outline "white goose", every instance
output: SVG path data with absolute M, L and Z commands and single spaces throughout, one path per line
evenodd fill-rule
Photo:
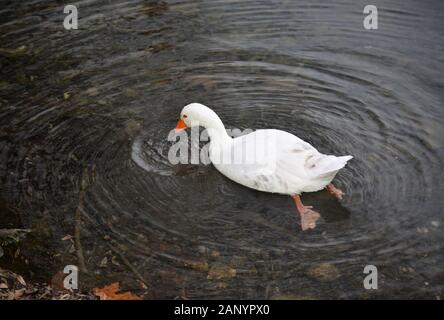
M 339 171 L 353 156 L 336 156 L 320 154 L 313 146 L 292 134 L 284 131 L 272 129 L 258 130 L 243 136 L 232 138 L 228 135 L 222 121 L 213 110 L 199 103 L 192 103 L 185 106 L 182 110 L 176 127 L 176 131 L 199 125 L 207 129 L 210 139 L 209 153 L 210 159 L 217 170 L 230 179 L 244 186 L 261 191 L 289 195 L 293 198 L 301 218 L 301 226 L 303 230 L 314 229 L 320 216 L 318 212 L 312 210 L 312 206 L 304 206 L 300 197 L 301 192 L 314 192 L 325 188 L 339 199 L 342 199 L 343 192 L 333 186 L 331 182 Z

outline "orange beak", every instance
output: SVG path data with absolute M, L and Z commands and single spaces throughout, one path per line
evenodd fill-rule
M 181 119 L 179 119 L 175 128 L 175 131 L 178 132 L 183 130 L 187 128 L 187 126 L 183 120 Z

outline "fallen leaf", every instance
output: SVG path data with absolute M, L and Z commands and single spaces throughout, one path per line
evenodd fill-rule
M 108 264 L 108 258 L 106 257 L 104 257 L 101 261 L 99 266 L 103 268 L 106 268 Z
M 60 271 L 58 272 L 52 276 L 51 281 L 51 286 L 54 291 L 66 291 L 66 289 L 64 285 L 64 280 L 66 276 L 66 275 L 64 272 Z
M 208 279 L 214 279 L 231 278 L 236 276 L 236 269 L 234 269 L 229 266 L 221 264 L 215 263 L 217 264 L 212 265 L 208 272 L 207 280 Z
M 65 236 L 60 240 L 64 241 L 69 240 L 73 238 L 73 236 L 68 234 L 68 235 Z
M 18 298 L 22 297 L 26 290 L 25 288 L 19 290 L 15 290 L 10 294 L 9 298 L 14 300 L 16 299 L 20 299 Z
M 116 259 L 118 258 L 115 256 L 113 256 L 111 260 L 112 264 L 117 265 L 115 266 L 120 266 L 120 264 Z
M 25 286 L 27 285 L 25 281 L 21 275 L 18 275 L 16 279 L 18 280 L 18 282 L 24 286 Z
M 201 271 L 207 271 L 209 266 L 207 262 L 203 260 L 204 261 L 195 260 L 197 261 L 191 260 L 187 260 L 183 262 L 185 266 L 190 268 L 194 270 Z
M 129 292 L 121 293 L 116 293 L 120 290 L 119 288 L 119 284 L 120 283 L 116 282 L 102 288 L 95 288 L 94 290 L 94 294 L 99 297 L 100 300 L 141 300 L 141 298 Z
M 136 281 L 141 285 L 141 286 L 144 290 L 148 289 L 148 286 L 143 282 L 139 280 Z

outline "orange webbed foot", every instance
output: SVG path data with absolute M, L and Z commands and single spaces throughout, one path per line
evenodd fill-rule
M 303 231 L 311 229 L 314 229 L 316 226 L 316 221 L 320 218 L 320 214 L 312 209 L 314 207 L 310 206 L 304 206 L 301 200 L 299 195 L 294 195 L 292 196 L 294 200 L 301 219 L 301 227 Z
M 329 193 L 335 196 L 338 200 L 342 200 L 342 199 L 345 194 L 343 191 L 337 188 L 331 183 L 326 187 L 326 188 Z

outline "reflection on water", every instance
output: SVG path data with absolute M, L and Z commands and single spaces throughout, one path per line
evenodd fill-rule
M 443 295 L 443 174 L 443 96 L 444 5 L 439 1 L 389 1 L 379 4 L 379 31 L 365 31 L 362 26 L 364 1 L 321 2 L 281 1 L 96 1 L 79 2 L 79 30 L 63 30 L 63 8 L 58 1 L 12 1 L 2 6 L 0 13 L 1 48 L 0 115 L 0 195 L 19 212 L 23 226 L 33 230 L 21 253 L 29 260 L 28 277 L 45 280 L 68 264 L 80 263 L 72 242 L 61 239 L 79 227 L 86 270 L 82 286 L 89 287 L 116 280 L 138 293 L 142 281 L 148 285 L 147 298 L 394 298 L 435 298 Z M 323 216 L 317 230 L 301 232 L 292 198 L 251 191 L 226 179 L 210 166 L 173 166 L 167 161 L 169 131 L 173 128 L 182 107 L 189 102 L 201 102 L 215 109 L 228 128 L 276 128 L 292 132 L 327 154 L 352 154 L 355 158 L 337 177 L 336 182 L 347 194 L 340 204 L 324 192 L 303 195 L 304 203 L 314 205 Z M 368 263 L 380 267 L 380 289 L 373 292 L 362 289 L 363 269 Z

